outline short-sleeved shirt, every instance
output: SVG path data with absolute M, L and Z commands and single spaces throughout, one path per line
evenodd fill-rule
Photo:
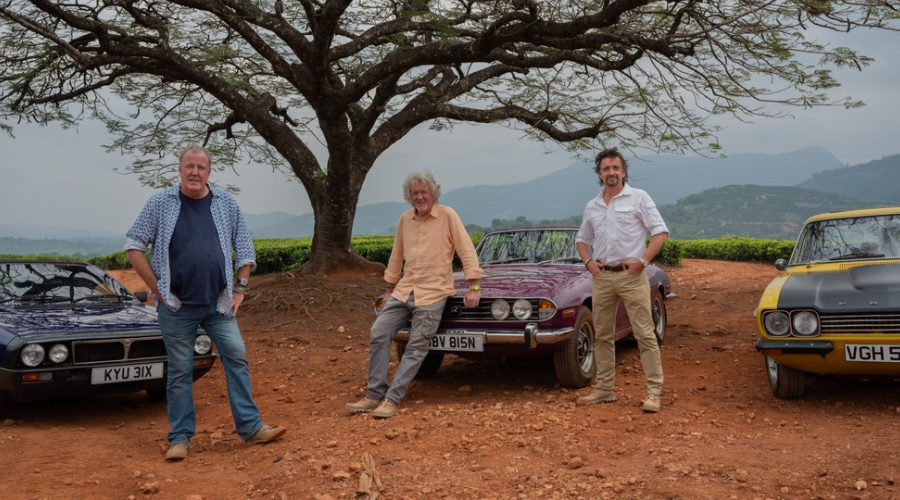
M 391 297 L 406 303 L 411 292 L 417 306 L 430 305 L 455 294 L 452 265 L 454 251 L 461 259 L 466 280 L 481 279 L 482 273 L 474 246 L 459 216 L 452 208 L 435 203 L 428 217 L 424 221 L 415 218 L 415 209 L 409 209 L 400 216 L 391 255 L 383 277 L 387 282 L 396 284 Z
M 592 258 L 609 265 L 616 265 L 622 262 L 640 259 L 646 249 L 646 236 L 669 232 L 655 204 L 649 195 L 644 191 L 625 184 L 621 192 L 611 199 L 609 205 L 603 200 L 603 189 L 597 197 L 590 200 L 585 207 L 582 223 L 576 237 L 576 241 L 592 246 Z
M 125 250 L 137 250 L 145 252 L 152 246 L 149 260 L 153 271 L 158 280 L 158 288 L 163 297 L 157 298 L 173 310 L 181 308 L 181 299 L 171 290 L 171 271 L 168 251 L 180 212 L 181 203 L 180 194 L 180 184 L 153 195 L 147 202 L 133 225 L 126 234 Z M 233 258 L 234 265 L 225 265 L 226 288 L 218 297 L 216 310 L 220 313 L 229 316 L 233 314 L 231 306 L 233 289 L 234 271 L 250 264 L 251 270 L 256 268 L 256 255 L 251 236 L 236 200 L 226 190 L 209 186 L 212 196 L 210 210 L 218 237 L 219 247 L 226 263 L 231 263 Z

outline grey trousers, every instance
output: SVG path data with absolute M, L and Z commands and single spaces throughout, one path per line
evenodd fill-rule
M 425 306 L 416 306 L 411 293 L 406 303 L 393 298 L 388 300 L 371 328 L 370 333 L 367 398 L 381 400 L 386 397 L 397 403 L 402 401 L 410 384 L 417 373 L 429 350 L 430 341 L 437 331 L 443 310 L 446 304 L 447 299 Z M 396 372 L 392 384 L 388 384 L 389 373 L 390 351 L 394 336 L 412 317 L 410 338 Z

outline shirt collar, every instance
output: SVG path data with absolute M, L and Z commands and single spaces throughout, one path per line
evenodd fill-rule
M 429 218 L 437 218 L 440 205 L 436 201 L 433 205 L 431 210 L 429 214 Z M 416 211 L 414 207 L 410 211 L 410 218 L 415 220 L 416 216 Z

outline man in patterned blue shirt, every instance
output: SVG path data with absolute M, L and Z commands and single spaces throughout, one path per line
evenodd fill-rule
M 253 243 L 237 202 L 228 192 L 206 184 L 212 168 L 209 155 L 200 145 L 191 145 L 179 157 L 180 184 L 152 196 L 126 235 L 125 251 L 133 267 L 156 297 L 159 320 L 168 356 L 167 398 L 169 424 L 167 461 L 178 461 L 187 457 L 191 438 L 196 432 L 196 416 L 193 397 L 193 347 L 200 325 L 209 335 L 215 344 L 225 372 L 228 396 L 237 433 L 244 442 L 258 444 L 271 442 L 286 434 L 283 427 L 270 427 L 262 422 L 258 408 L 252 397 L 247 353 L 235 316 L 246 294 L 249 276 L 256 265 Z M 149 261 L 145 253 L 150 246 L 152 250 Z M 235 255 L 232 269 L 232 251 Z

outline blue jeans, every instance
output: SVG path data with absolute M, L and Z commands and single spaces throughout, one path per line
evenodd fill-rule
M 167 400 L 168 419 L 171 429 L 167 437 L 170 444 L 182 443 L 189 444 L 196 431 L 196 417 L 193 395 L 193 347 L 200 325 L 207 332 L 216 347 L 225 375 L 229 401 L 236 430 L 241 439 L 245 441 L 263 426 L 258 407 L 252 399 L 249 368 L 246 350 L 235 316 L 223 316 L 216 311 L 216 302 L 205 305 L 183 305 L 177 312 L 173 312 L 164 305 L 158 305 L 157 310 L 168 357 Z

